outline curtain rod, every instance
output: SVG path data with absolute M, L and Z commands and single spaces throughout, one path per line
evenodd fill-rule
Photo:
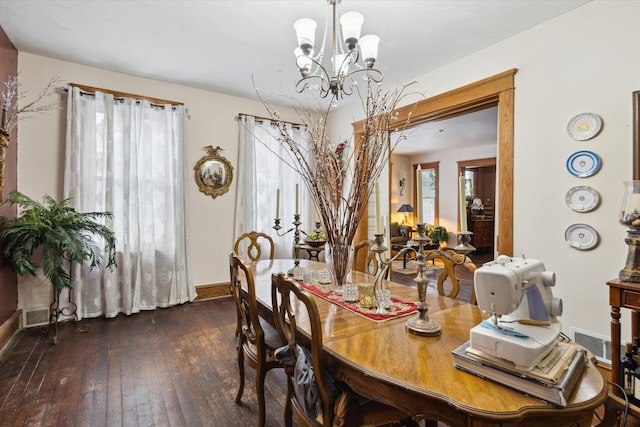
M 239 112 L 235 119 L 238 121 L 240 120 L 240 116 L 248 116 L 253 117 L 258 121 L 267 121 L 271 122 L 278 121 L 283 123 L 292 125 L 294 126 L 305 127 L 305 125 L 303 124 L 288 121 L 282 120 L 275 120 L 271 118 L 263 117 L 250 114 L 240 113 Z
M 77 87 L 82 91 L 88 94 L 93 94 L 97 91 L 113 95 L 114 97 L 123 98 L 130 98 L 140 100 L 145 100 L 157 105 L 160 106 L 163 104 L 169 104 L 174 106 L 179 105 L 184 105 L 184 103 L 155 98 L 139 95 L 116 91 L 100 88 L 93 87 L 74 83 L 69 83 L 70 86 Z

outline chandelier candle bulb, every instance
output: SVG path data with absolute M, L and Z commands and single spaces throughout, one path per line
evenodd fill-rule
M 276 214 L 275 218 L 278 219 L 279 219 L 280 203 L 280 190 L 281 189 L 277 188 L 276 199 Z
M 299 184 L 296 184 L 295 197 L 295 213 L 298 214 L 299 214 Z
M 417 191 L 416 189 L 417 205 L 416 213 L 417 219 L 417 223 L 422 223 L 422 173 L 421 166 L 419 163 L 416 170 L 416 185 Z
M 380 213 L 380 200 L 379 183 L 377 180 L 375 183 L 375 201 L 376 209 L 375 213 L 376 217 L 376 233 L 378 234 L 382 233 L 382 223 Z
M 469 231 L 467 229 L 466 200 L 465 193 L 465 178 L 462 174 L 459 179 L 460 206 L 460 231 L 463 232 Z

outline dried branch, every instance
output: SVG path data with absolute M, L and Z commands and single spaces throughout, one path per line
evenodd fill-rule
M 45 88 L 40 91 L 35 100 L 29 102 L 19 107 L 20 101 L 26 98 L 27 92 L 20 93 L 19 89 L 21 85 L 19 81 L 20 72 L 18 75 L 10 76 L 4 84 L 4 89 L 0 94 L 0 107 L 1 111 L 0 120 L 0 128 L 8 134 L 17 125 L 18 121 L 39 115 L 51 110 L 59 108 L 59 103 L 55 101 L 51 101 L 43 104 L 42 101 L 49 97 L 55 93 L 56 86 L 62 82 L 60 78 L 56 76 L 51 79 Z
M 408 94 L 405 89 L 413 83 L 404 85 L 399 89 L 387 93 L 382 91 L 378 85 L 370 83 L 366 85 L 366 93 L 360 95 L 366 118 L 362 137 L 359 146 L 344 140 L 334 145 L 329 139 L 327 127 L 327 118 L 332 107 L 332 104 L 324 110 L 294 109 L 309 134 L 308 145 L 304 147 L 297 143 L 289 133 L 286 124 L 280 120 L 280 115 L 272 106 L 264 102 L 257 91 L 258 97 L 265 107 L 278 130 L 275 140 L 287 149 L 289 159 L 280 158 L 301 175 L 322 218 L 327 241 L 334 245 L 352 243 L 361 218 L 367 206 L 369 198 L 380 175 L 387 163 L 388 157 L 397 143 L 391 144 L 390 133 L 395 130 L 401 133 L 409 123 L 409 118 L 402 123 L 398 122 L 397 107 Z M 276 152 L 266 144 L 271 151 Z

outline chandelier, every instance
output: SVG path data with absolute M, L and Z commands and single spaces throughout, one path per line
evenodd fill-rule
M 355 73 L 366 73 L 363 78 L 368 81 L 381 82 L 383 78 L 383 73 L 373 67 L 377 57 L 379 38 L 373 34 L 360 37 L 361 27 L 364 21 L 363 16 L 356 12 L 347 12 L 340 17 L 340 28 L 337 24 L 337 5 L 343 0 L 327 0 L 332 8 L 330 12 L 332 21 L 332 47 L 330 72 L 323 66 L 328 30 L 329 14 L 327 17 L 321 47 L 317 49 L 315 43 L 316 22 L 308 18 L 299 19 L 294 24 L 298 42 L 298 46 L 294 51 L 296 63 L 303 78 L 296 83 L 296 92 L 301 93 L 306 89 L 319 89 L 321 98 L 326 98 L 330 92 L 334 98 L 340 99 L 353 93 L 353 86 L 356 82 L 353 77 Z M 348 78 L 351 83 L 346 83 Z

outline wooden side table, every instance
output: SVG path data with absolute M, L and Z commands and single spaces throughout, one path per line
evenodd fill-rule
M 620 333 L 620 308 L 626 308 L 631 310 L 631 323 L 632 337 L 637 337 L 640 330 L 640 318 L 639 314 L 640 306 L 640 283 L 625 282 L 618 279 L 614 279 L 607 282 L 609 289 L 609 298 L 611 309 L 611 347 L 612 369 L 612 381 L 617 384 L 623 387 L 623 382 L 620 361 L 620 350 L 621 344 Z M 614 386 L 614 392 L 619 395 L 622 393 Z
M 319 256 L 320 252 L 324 251 L 325 246 L 324 245 L 318 246 L 313 246 L 306 244 L 301 244 L 297 246 L 297 248 L 305 250 L 308 254 L 310 260 L 320 261 L 319 260 Z

